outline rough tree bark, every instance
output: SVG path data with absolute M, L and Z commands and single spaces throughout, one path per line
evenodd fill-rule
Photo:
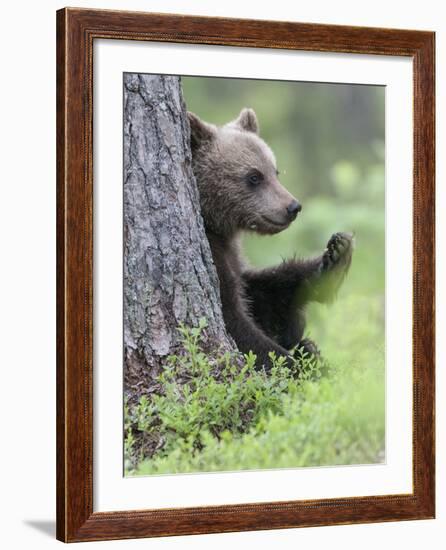
M 129 73 L 124 75 L 124 346 L 125 390 L 128 397 L 133 398 L 154 389 L 153 381 L 167 355 L 177 352 L 179 345 L 177 327 L 181 322 L 188 326 L 196 326 L 201 317 L 206 317 L 208 325 L 204 335 L 206 349 L 210 351 L 222 347 L 227 350 L 236 349 L 225 328 L 221 308 L 218 278 L 213 263 L 200 212 L 198 191 L 191 167 L 190 131 L 179 77 L 135 74 Z

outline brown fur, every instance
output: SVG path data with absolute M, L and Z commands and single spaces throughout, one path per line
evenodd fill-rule
M 323 255 L 309 260 L 289 260 L 275 267 L 257 271 L 248 268 L 241 254 L 239 239 L 241 231 L 253 231 L 263 234 L 273 234 L 283 230 L 295 219 L 301 207 L 294 197 L 279 183 L 275 157 L 271 150 L 259 136 L 259 125 L 253 109 L 243 109 L 237 119 L 219 128 L 203 121 L 193 114 L 189 113 L 193 167 L 199 189 L 201 209 L 219 279 L 225 325 L 242 352 L 252 350 L 257 356 L 257 364 L 270 368 L 269 352 L 287 356 L 292 348 L 301 347 L 311 352 L 317 349 L 313 343 L 303 339 L 305 323 L 304 308 L 309 301 L 328 301 L 332 300 L 350 264 L 352 251 L 352 236 L 344 233 L 338 233 L 332 236 Z

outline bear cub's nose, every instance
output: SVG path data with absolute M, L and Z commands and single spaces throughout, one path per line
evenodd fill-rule
M 302 209 L 302 206 L 298 201 L 294 200 L 288 205 L 287 210 L 288 214 L 290 218 L 294 219 L 297 215 Z

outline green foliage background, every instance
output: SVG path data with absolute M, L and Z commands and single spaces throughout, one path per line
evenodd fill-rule
M 139 474 L 327 465 L 379 462 L 384 458 L 385 383 L 384 361 L 385 211 L 385 91 L 382 86 L 266 81 L 196 77 L 182 77 L 183 90 L 187 108 L 209 122 L 221 125 L 235 118 L 243 107 L 252 107 L 258 115 L 261 136 L 271 147 L 276 155 L 281 181 L 303 205 L 303 211 L 288 229 L 275 236 L 244 236 L 244 250 L 254 267 L 272 265 L 289 256 L 320 255 L 331 234 L 337 231 L 354 231 L 356 245 L 351 268 L 335 303 L 331 305 L 312 304 L 308 310 L 308 334 L 318 343 L 323 355 L 334 368 L 328 376 L 296 384 L 291 376 L 270 380 L 269 385 L 251 373 L 252 383 L 257 389 L 256 399 L 265 404 L 242 426 L 222 427 L 220 431 L 212 430 L 218 415 L 202 425 L 194 438 L 174 437 L 172 444 L 150 459 L 139 462 L 129 452 L 128 473 Z M 203 419 L 204 408 L 211 395 L 195 395 L 194 414 Z M 239 391 L 232 385 L 233 399 L 241 405 L 248 398 L 241 387 L 247 383 L 239 379 Z M 131 410 L 127 418 L 139 413 Z

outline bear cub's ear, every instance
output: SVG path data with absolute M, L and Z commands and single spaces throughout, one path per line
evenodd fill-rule
M 250 108 L 244 108 L 240 113 L 237 119 L 236 119 L 230 124 L 232 125 L 246 131 L 258 134 L 259 132 L 259 125 L 258 120 L 256 114 L 254 110 Z
M 190 125 L 191 133 L 191 143 L 192 149 L 196 149 L 204 142 L 211 141 L 215 134 L 215 127 L 201 120 L 198 116 L 191 112 L 187 112 Z

